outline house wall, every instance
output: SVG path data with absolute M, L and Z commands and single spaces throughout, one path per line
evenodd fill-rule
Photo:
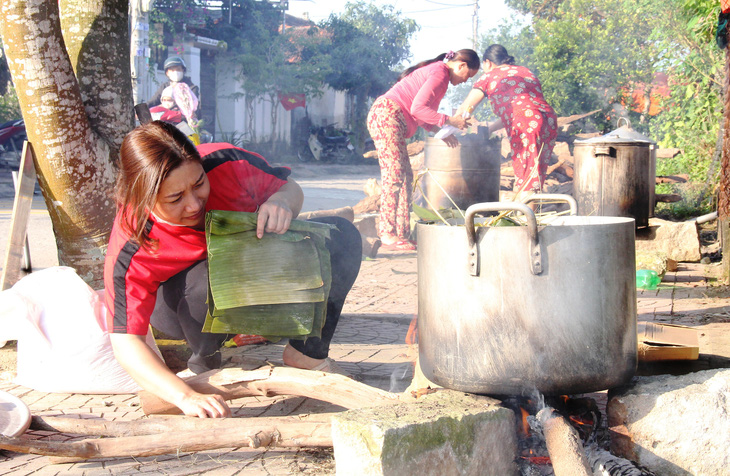
M 223 71 L 218 71 L 216 77 L 217 101 L 217 112 L 219 121 L 216 125 L 216 138 L 231 134 L 235 131 L 237 135 L 243 134 L 246 140 L 264 141 L 271 140 L 271 110 L 272 104 L 266 99 L 259 99 L 255 101 L 255 107 L 253 113 L 253 132 L 249 127 L 249 113 L 246 109 L 244 97 L 235 98 L 231 95 L 242 92 L 237 82 L 233 77 L 231 72 Z M 348 96 L 344 93 L 329 89 L 319 98 L 307 98 L 306 113 L 313 125 L 324 125 L 336 123 L 338 127 L 347 127 Z M 292 136 L 292 132 L 299 118 L 303 117 L 303 111 L 300 107 L 290 111 L 286 111 L 278 100 L 272 105 L 278 109 L 275 135 L 275 140 L 289 144 L 298 138 Z

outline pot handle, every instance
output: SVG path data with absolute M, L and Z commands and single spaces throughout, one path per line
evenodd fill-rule
M 523 203 L 528 203 L 532 201 L 546 201 L 550 200 L 555 201 L 563 201 L 568 203 L 569 207 L 570 215 L 573 216 L 577 215 L 577 203 L 575 199 L 570 195 L 564 194 L 545 194 L 540 193 L 529 196 Z
M 527 206 L 522 203 L 493 202 L 475 204 L 468 207 L 465 213 L 465 226 L 467 235 L 469 250 L 468 264 L 471 276 L 479 276 L 479 250 L 476 239 L 476 230 L 474 224 L 474 218 L 477 213 L 492 212 L 509 210 L 521 212 L 527 218 L 527 230 L 530 240 L 530 245 L 528 250 L 530 258 L 531 273 L 538 276 L 542 271 L 542 263 L 536 218 L 533 211 Z
M 609 146 L 595 146 L 593 151 L 595 156 L 606 156 L 614 158 L 618 157 L 617 156 L 617 152 L 615 147 Z

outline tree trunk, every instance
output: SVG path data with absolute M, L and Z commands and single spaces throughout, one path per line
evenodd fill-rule
M 27 130 L 28 140 L 33 144 L 39 181 L 52 222 L 57 243 L 59 264 L 74 267 L 79 275 L 93 288 L 103 287 L 103 259 L 115 210 L 112 192 L 116 174 L 110 157 L 116 154 L 122 138 L 133 126 L 131 86 L 129 79 L 129 48 L 126 2 L 119 0 L 64 0 L 60 2 L 65 17 L 61 20 L 59 2 L 43 0 L 2 0 L 0 29 Z M 68 31 L 66 41 L 62 30 L 62 23 Z
M 729 87 L 730 81 L 730 49 L 726 47 L 725 54 L 726 61 L 725 74 L 725 84 L 723 142 L 720 173 L 718 205 L 718 225 L 721 241 L 723 278 L 728 281 L 730 277 L 730 235 L 728 232 L 728 225 L 730 217 L 730 91 Z
M 354 123 L 355 146 L 357 154 L 362 155 L 365 151 L 365 142 L 369 136 L 369 133 L 367 129 L 367 118 L 368 110 L 367 106 L 368 92 L 368 88 L 364 87 L 356 89 L 355 94 Z

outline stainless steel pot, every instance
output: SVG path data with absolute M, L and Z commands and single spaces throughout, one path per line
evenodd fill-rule
M 654 216 L 656 169 L 656 144 L 650 139 L 631 129 L 630 123 L 603 136 L 574 142 L 574 161 L 575 171 L 573 187 L 573 195 L 578 203 L 580 215 L 617 216 L 630 217 L 636 219 L 636 227 L 647 226 L 649 217 Z
M 538 226 L 531 208 L 518 203 L 481 203 L 468 208 L 464 226 L 418 223 L 418 275 L 419 311 L 418 322 L 420 365 L 426 377 L 444 387 L 479 394 L 519 394 L 536 390 L 549 395 L 581 393 L 609 388 L 625 383 L 635 372 L 637 361 L 634 220 L 629 218 L 567 216 L 558 218 L 548 226 Z M 501 210 L 516 210 L 525 215 L 529 226 L 499 227 L 474 227 L 485 220 L 475 218 L 476 214 Z
M 490 141 L 479 134 L 467 134 L 459 138 L 460 145 L 454 148 L 448 147 L 444 141 L 430 137 L 426 139 L 424 147 L 424 167 L 429 170 L 421 179 L 421 187 L 428 202 L 421 197 L 415 197 L 418 204 L 424 207 L 432 206 L 436 209 L 454 208 L 449 196 L 460 209 L 465 209 L 472 204 L 499 200 L 501 154 L 498 141 Z

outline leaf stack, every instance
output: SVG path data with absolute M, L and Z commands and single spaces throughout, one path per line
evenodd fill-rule
M 208 251 L 209 282 L 208 291 L 208 313 L 203 328 L 203 332 L 220 333 L 253 334 L 274 338 L 281 337 L 298 338 L 320 336 L 326 313 L 326 305 L 331 283 L 330 257 L 324 241 L 329 238 L 332 225 L 298 220 L 293 220 L 288 231 L 281 235 L 267 233 L 259 240 L 256 235 L 257 214 L 251 213 L 212 210 L 206 215 L 206 236 Z

